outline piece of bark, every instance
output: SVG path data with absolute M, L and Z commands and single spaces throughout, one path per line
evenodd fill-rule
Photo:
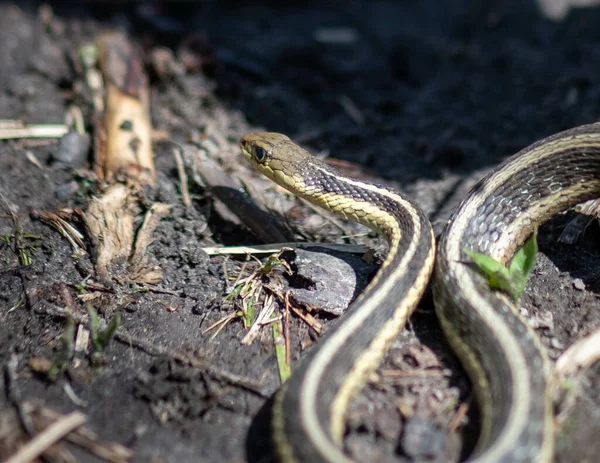
M 96 138 L 101 141 L 96 143 L 97 166 L 108 185 L 101 194 L 91 200 L 87 210 L 82 215 L 93 244 L 96 272 L 105 279 L 111 279 L 111 266 L 127 270 L 126 278 L 141 283 L 158 283 L 162 277 L 160 269 L 149 264 L 144 250 L 151 241 L 151 235 L 160 217 L 168 211 L 169 206 L 161 204 L 152 205 L 136 239 L 134 231 L 134 216 L 140 212 L 138 193 L 145 186 L 154 184 L 155 176 L 151 140 L 151 131 L 148 90 L 148 79 L 143 71 L 142 62 L 137 49 L 123 33 L 109 32 L 100 35 L 96 41 L 100 65 L 105 83 L 104 115 L 98 119 Z
M 124 173 L 129 178 L 134 178 L 141 183 L 154 185 L 155 173 L 152 153 L 148 82 L 135 46 L 127 38 L 124 34 L 117 32 L 108 32 L 100 35 L 96 41 L 100 65 L 106 86 L 104 124 L 106 136 L 103 170 L 106 181 L 112 181 L 117 173 Z

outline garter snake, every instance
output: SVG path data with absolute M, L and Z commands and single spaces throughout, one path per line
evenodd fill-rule
M 592 124 L 575 128 L 552 136 L 531 145 L 505 161 L 476 185 L 451 217 L 439 241 L 433 287 L 436 312 L 449 342 L 471 379 L 480 409 L 482 425 L 478 443 L 470 459 L 483 462 L 508 461 L 547 461 L 551 459 L 553 444 L 551 406 L 547 387 L 550 365 L 541 342 L 508 297 L 493 290 L 469 261 L 466 251 L 481 252 L 503 263 L 508 262 L 537 226 L 556 213 L 600 194 L 600 125 Z M 344 177 L 281 134 L 254 132 L 244 136 L 240 142 L 242 153 L 261 173 L 293 193 L 337 214 L 381 231 L 389 241 L 388 254 L 370 284 L 349 308 L 335 328 L 328 331 L 302 360 L 290 378 L 277 393 L 273 405 L 273 437 L 278 458 L 282 461 L 349 461 L 339 446 L 345 430 L 345 411 L 352 396 L 380 362 L 391 341 L 404 325 L 423 293 L 432 269 L 435 244 L 430 224 L 420 209 L 404 196 L 390 189 Z

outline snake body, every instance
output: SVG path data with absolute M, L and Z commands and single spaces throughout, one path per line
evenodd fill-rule
M 556 213 L 600 194 L 600 125 L 592 124 L 563 132 L 531 145 L 504 162 L 476 185 L 451 218 L 440 239 L 434 276 L 434 300 L 442 328 L 472 381 L 482 416 L 482 428 L 476 449 L 470 458 L 474 461 L 549 461 L 552 453 L 552 427 L 551 406 L 547 389 L 549 362 L 539 339 L 519 314 L 518 308 L 503 294 L 493 291 L 470 262 L 465 250 L 480 252 L 506 264 L 537 226 Z M 402 328 L 421 297 L 431 273 L 435 245 L 430 224 L 419 208 L 403 195 L 387 188 L 347 178 L 315 158 L 281 134 L 257 132 L 245 135 L 241 141 L 242 154 L 263 174 L 294 193 L 347 219 L 358 221 L 383 233 L 389 241 L 388 254 L 372 281 L 346 312 L 338 325 L 323 336 L 278 392 L 273 405 L 273 438 L 280 461 L 340 462 L 349 460 L 340 447 L 345 428 L 344 418 L 349 401 L 380 362 L 391 341 Z
M 551 404 L 547 386 L 550 367 L 545 351 L 538 337 L 521 316 L 518 309 L 503 293 L 491 291 L 487 282 L 470 264 L 465 250 L 483 253 L 503 263 L 507 263 L 536 227 L 557 213 L 584 201 L 600 195 L 600 124 L 591 124 L 565 131 L 536 142 L 502 163 L 474 187 L 453 215 L 439 241 L 434 279 L 434 300 L 437 315 L 450 344 L 459 357 L 473 384 L 482 415 L 482 430 L 472 459 L 483 461 L 547 461 L 551 459 L 553 445 Z

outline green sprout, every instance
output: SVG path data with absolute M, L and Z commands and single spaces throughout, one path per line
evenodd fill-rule
M 116 333 L 120 325 L 121 317 L 118 311 L 110 321 L 105 329 L 101 330 L 98 314 L 92 306 L 88 306 L 89 320 L 89 327 L 93 350 L 92 351 L 92 362 L 94 363 L 100 361 L 105 348 Z
M 245 282 L 244 280 L 244 283 L 239 284 L 235 284 L 235 285 L 230 292 L 225 295 L 224 300 L 228 301 L 236 298 L 240 296 L 250 285 Z
M 57 355 L 47 372 L 47 376 L 50 381 L 55 381 L 61 373 L 68 369 L 69 363 L 74 354 L 74 347 L 75 322 L 71 316 L 67 316 L 64 331 L 60 339 Z
M 133 295 L 134 294 L 140 294 L 145 295 L 150 293 L 151 291 L 150 287 L 142 285 L 136 285 L 138 286 L 134 286 L 131 291 Z
M 242 317 L 244 328 L 248 328 L 254 323 L 255 317 L 255 301 L 253 297 L 250 297 L 244 307 L 245 310 L 242 310 Z
M 36 242 L 42 239 L 37 236 L 32 234 L 24 233 L 20 227 L 17 227 L 16 234 L 10 234 L 0 235 L 0 244 L 7 247 L 11 248 L 18 258 L 20 265 L 27 266 L 32 265 L 32 257 L 36 247 Z
M 491 288 L 502 291 L 509 295 L 516 304 L 524 292 L 528 280 L 534 267 L 536 260 L 538 251 L 537 238 L 537 230 L 534 230 L 533 235 L 514 256 L 508 268 L 503 264 L 484 254 L 465 250 L 466 254 L 470 256 L 474 263 L 485 275 Z
M 97 47 L 93 44 L 86 44 L 81 46 L 77 50 L 77 56 L 79 60 L 85 67 L 89 68 L 94 66 L 98 59 L 98 52 Z
M 281 265 L 286 265 L 286 262 L 279 258 L 282 253 L 277 253 L 269 256 L 266 261 L 263 265 L 260 271 L 261 275 L 269 275 L 276 266 Z

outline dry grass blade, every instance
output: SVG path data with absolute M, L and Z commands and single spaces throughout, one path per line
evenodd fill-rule
M 284 243 L 276 243 L 265 245 L 243 246 L 213 246 L 200 248 L 210 256 L 215 255 L 230 255 L 253 254 L 270 254 L 279 252 L 283 248 L 288 248 L 293 249 L 300 248 L 304 249 L 317 247 L 339 251 L 359 254 L 363 254 L 368 251 L 368 247 L 361 245 L 351 244 L 317 243 L 286 242 Z
M 574 344 L 562 354 L 556 362 L 554 370 L 553 393 L 557 407 L 559 411 L 554 421 L 560 426 L 565 422 L 576 402 L 579 385 L 585 371 L 600 360 L 600 328 Z
M 67 126 L 63 124 L 24 124 L 19 121 L 12 121 L 2 120 L 0 124 L 0 140 L 27 138 L 60 138 L 66 134 L 69 130 Z
M 237 314 L 234 312 L 220 319 L 205 329 L 199 334 L 202 336 L 209 332 L 218 327 L 218 329 L 213 334 L 210 339 L 214 339 L 230 321 L 236 318 Z
M 41 221 L 53 227 L 69 242 L 73 250 L 77 254 L 85 254 L 85 245 L 83 241 L 84 236 L 70 224 L 58 213 L 40 211 L 38 215 Z
M 261 327 L 279 319 L 279 317 L 275 318 L 270 318 L 276 307 L 274 298 L 272 294 L 268 294 L 265 298 L 262 309 L 259 314 L 254 323 L 248 331 L 244 338 L 241 340 L 242 344 L 250 345 L 258 335 Z
M 448 425 L 448 431 L 452 433 L 456 432 L 464 423 L 469 409 L 469 403 L 462 403 L 458 408 L 456 412 L 450 421 Z

